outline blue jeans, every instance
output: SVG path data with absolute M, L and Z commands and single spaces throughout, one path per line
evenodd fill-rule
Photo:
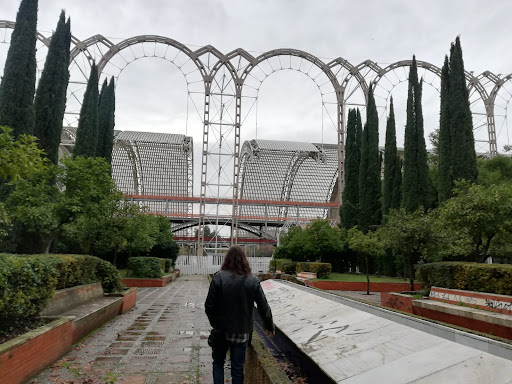
M 244 380 L 244 374 L 243 370 L 245 359 L 245 355 L 248 342 L 240 343 L 233 343 L 225 340 L 212 348 L 213 366 L 213 372 L 214 384 L 224 384 L 224 366 L 226 355 L 229 348 L 230 351 L 232 384 L 243 384 Z

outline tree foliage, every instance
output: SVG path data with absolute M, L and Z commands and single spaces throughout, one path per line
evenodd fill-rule
M 512 158 L 503 156 L 497 156 L 490 159 L 478 159 L 477 163 L 478 169 L 478 181 L 480 184 L 488 186 L 496 184 L 507 183 L 512 183 Z
M 94 63 L 91 70 L 81 109 L 76 136 L 75 146 L 73 152 L 74 157 L 80 156 L 87 157 L 95 157 L 97 153 L 98 139 L 98 100 L 99 96 L 98 91 L 98 69 L 95 63 Z
M 83 215 L 93 217 L 101 211 L 104 201 L 117 193 L 117 199 L 121 196 L 115 191 L 115 186 L 108 173 L 108 166 L 104 161 L 79 157 L 75 159 L 68 158 L 63 161 L 64 167 L 58 167 L 52 164 L 39 169 L 26 180 L 20 180 L 15 184 L 15 188 L 7 201 L 7 206 L 12 216 L 14 223 L 18 224 L 20 231 L 24 234 L 30 234 L 33 240 L 32 244 L 34 249 L 28 251 L 39 253 L 48 253 L 55 238 L 65 224 L 75 220 L 78 216 Z M 66 186 L 64 191 L 59 190 L 58 185 Z
M 13 181 L 23 178 L 29 177 L 31 174 L 44 165 L 44 151 L 40 150 L 37 145 L 37 139 L 31 136 L 22 134 L 16 141 L 10 134 L 12 130 L 10 128 L 0 126 L 0 181 L 6 182 Z
M 391 97 L 390 106 L 390 112 L 387 123 L 386 132 L 386 137 L 384 159 L 384 171 L 383 186 L 382 209 L 383 215 L 387 215 L 390 209 L 396 209 L 400 208 L 401 202 L 401 185 L 402 181 L 401 166 L 401 160 L 397 153 L 396 136 L 396 129 L 393 102 L 393 99 Z
M 13 133 L 16 139 L 22 134 L 32 134 L 34 130 L 35 113 L 33 103 L 34 99 L 36 76 L 36 50 L 37 18 L 38 0 L 22 0 L 17 14 L 15 27 L 12 34 L 5 64 L 4 71 L 0 84 L 0 125 L 7 126 L 13 129 Z
M 404 149 L 403 176 L 403 192 L 402 205 L 408 212 L 412 212 L 421 206 L 425 209 L 428 209 L 429 199 L 427 154 L 424 135 L 423 118 L 421 102 L 422 96 L 422 82 L 418 81 L 416 58 L 413 55 L 413 59 L 409 74 L 409 82 L 407 106 L 407 118 L 405 130 Z
M 359 111 L 354 109 L 350 109 L 348 114 L 346 143 L 345 144 L 344 181 L 343 202 L 340 208 L 340 217 L 342 226 L 347 229 L 357 224 L 358 214 L 359 192 L 359 170 L 361 146 L 360 148 L 362 126 Z
M 56 29 L 51 39 L 46 60 L 39 84 L 36 92 L 34 104 L 35 108 L 35 122 L 34 135 L 39 138 L 39 146 L 44 149 L 49 160 L 54 164 L 58 164 L 58 151 L 61 139 L 62 125 L 65 111 L 66 101 L 66 95 L 69 79 L 69 74 L 70 44 L 71 40 L 70 21 L 65 22 L 65 14 L 62 10 Z
M 292 227 L 287 234 L 283 236 L 279 247 L 277 247 L 274 253 L 274 257 L 284 259 L 291 259 L 295 261 L 318 261 L 330 263 L 335 267 L 341 268 L 344 263 L 342 253 L 344 245 L 340 229 L 336 227 L 331 227 L 328 220 L 314 220 L 311 224 L 307 225 L 305 229 L 298 227 Z
M 111 164 L 112 158 L 112 153 L 114 137 L 115 115 L 115 99 L 114 80 L 112 76 L 109 84 L 107 84 L 107 79 L 104 81 L 100 95 L 98 109 L 98 137 L 97 156 L 105 158 L 109 164 Z
M 375 232 L 369 232 L 365 234 L 356 227 L 351 228 L 348 232 L 347 237 L 348 245 L 352 250 L 361 254 L 365 258 L 367 281 L 367 294 L 370 294 L 369 265 L 370 263 L 370 258 L 376 258 L 384 254 L 384 249 Z
M 413 212 L 408 212 L 404 209 L 396 210 L 391 210 L 384 225 L 378 230 L 378 234 L 384 246 L 392 251 L 396 255 L 401 255 L 404 259 L 405 263 L 404 267 L 407 268 L 411 286 L 410 287 L 411 291 L 414 291 L 415 266 L 419 261 L 423 261 L 428 247 L 434 239 L 434 235 L 430 217 L 420 208 Z
M 368 95 L 367 120 L 362 134 L 361 155 L 359 174 L 359 227 L 364 232 L 379 225 L 381 221 L 382 214 L 381 205 L 381 183 L 380 174 L 381 170 L 378 143 L 378 114 L 372 88 L 370 88 Z
M 439 202 L 444 201 L 452 196 L 452 190 L 455 181 L 462 179 L 475 182 L 478 176 L 474 143 L 473 126 L 469 100 L 469 93 L 467 89 L 460 38 L 456 37 L 456 42 L 451 45 L 449 61 L 446 56 L 442 72 L 441 95 L 440 130 L 439 139 Z
M 488 186 L 476 185 L 469 185 L 467 181 L 457 183 L 454 190 L 455 196 L 445 202 L 440 208 L 439 219 L 443 226 L 450 227 L 462 234 L 466 234 L 472 246 L 471 258 L 477 262 L 484 262 L 490 254 L 489 250 L 493 240 L 499 236 L 509 235 L 512 231 L 512 185 L 508 183 Z

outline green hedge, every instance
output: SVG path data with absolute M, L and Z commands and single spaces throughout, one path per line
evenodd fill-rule
M 164 261 L 164 273 L 166 273 L 170 272 L 171 266 L 171 264 L 172 260 L 170 259 L 163 259 Z
M 296 273 L 303 272 L 309 272 L 316 273 L 318 278 L 328 278 L 330 273 L 332 272 L 332 267 L 330 263 L 308 262 L 298 262 L 296 266 Z
M 297 263 L 289 259 L 274 259 L 270 261 L 270 268 L 273 268 L 277 271 L 281 271 L 282 273 L 291 274 L 295 274 L 295 270 L 296 266 Z
M 77 255 L 20 255 L 0 254 L 0 333 L 8 333 L 10 329 L 22 325 L 29 319 L 37 316 L 46 305 L 53 295 L 56 289 L 61 289 L 100 281 L 105 292 L 119 291 L 123 288 L 118 271 L 108 262 L 93 256 Z
M 165 267 L 165 259 L 163 259 L 152 257 L 131 257 L 128 261 L 128 265 L 127 267 L 130 277 L 147 278 L 159 278 L 163 276 Z
M 512 295 L 512 265 L 502 264 L 489 264 L 458 262 L 440 262 L 421 265 L 416 272 L 416 278 L 423 283 L 424 287 L 428 289 L 433 286 L 451 289 L 457 289 L 500 294 L 507 295 Z

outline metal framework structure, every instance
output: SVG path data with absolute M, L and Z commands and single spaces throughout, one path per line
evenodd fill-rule
M 186 200 L 193 196 L 193 145 L 192 138 L 186 135 L 145 132 L 123 131 L 115 131 L 112 158 L 112 177 L 120 191 L 129 196 L 175 196 L 174 200 L 145 199 L 144 204 L 154 213 L 167 215 L 171 212 L 174 217 L 188 218 L 193 217 L 192 201 Z M 76 137 L 76 128 L 63 128 L 60 150 L 61 155 L 72 153 Z
M 330 179 L 331 174 L 307 176 L 307 164 L 320 161 L 324 154 L 329 164 L 329 154 L 333 149 L 324 145 L 302 144 L 290 150 L 281 142 L 281 156 L 272 157 L 268 142 L 257 140 L 241 148 L 241 131 L 253 123 L 261 84 L 275 72 L 283 70 L 296 70 L 309 77 L 318 88 L 322 104 L 323 122 L 337 131 L 337 184 L 332 179 L 321 186 L 323 197 L 329 191 L 336 196 L 331 200 L 338 203 L 342 197 L 345 124 L 345 111 L 348 106 L 365 106 L 367 92 L 370 84 L 374 86 L 377 104 L 385 112 L 392 89 L 406 79 L 411 60 L 400 60 L 383 68 L 369 59 L 355 66 L 341 57 L 325 62 L 312 54 L 294 49 L 277 49 L 255 56 L 240 48 L 225 54 L 210 45 L 194 50 L 179 42 L 163 36 L 147 35 L 135 36 L 115 43 L 101 35 L 95 35 L 84 40 L 73 37 L 70 64 L 70 77 L 65 124 L 70 127 L 75 127 L 92 62 L 97 61 L 102 76 L 114 76 L 117 82 L 123 71 L 131 63 L 142 58 L 157 57 L 168 61 L 182 72 L 187 84 L 187 103 L 191 104 L 202 131 L 200 167 L 199 228 L 211 224 L 230 227 L 231 236 L 223 241 L 236 244 L 239 231 L 239 218 L 247 212 L 261 213 L 261 208 L 246 206 L 240 203 L 247 196 L 254 196 L 262 171 L 254 173 L 258 151 L 261 167 L 267 166 L 273 161 L 286 171 L 274 176 L 278 186 L 270 192 L 283 203 L 287 199 L 308 199 L 308 187 L 297 187 L 302 182 L 319 188 L 320 182 L 311 182 L 307 177 Z M 498 140 L 504 140 L 509 147 L 507 116 L 508 105 L 512 97 L 511 82 L 512 74 L 503 76 L 486 71 L 477 76 L 468 70 L 466 76 L 470 97 L 477 150 L 487 152 L 492 157 L 498 153 Z M 123 147 L 120 143 L 119 154 L 137 175 L 133 190 L 148 191 L 141 169 L 152 173 L 154 168 L 142 162 L 133 144 Z M 418 61 L 426 83 L 439 90 L 440 68 L 424 61 Z M 10 31 L 14 28 L 14 22 L 0 20 L 0 43 L 8 43 Z M 143 150 L 150 156 L 155 156 L 175 138 L 158 146 L 155 142 Z M 38 45 L 48 47 L 50 38 L 38 32 Z M 199 231 L 198 247 L 200 251 L 210 240 L 204 238 L 204 231 Z M 288 207 L 273 208 L 282 218 L 290 215 Z M 188 188 L 192 180 L 180 174 Z M 187 145 L 180 142 L 175 144 L 182 148 Z M 155 190 L 166 190 L 162 185 Z M 156 177 L 163 176 L 156 173 L 151 174 Z

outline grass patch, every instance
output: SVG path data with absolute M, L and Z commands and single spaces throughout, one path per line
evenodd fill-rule
M 329 278 L 322 278 L 310 279 L 313 281 L 331 281 L 354 282 L 366 282 L 366 274 L 338 273 L 331 273 Z M 370 275 L 370 282 L 383 283 L 403 283 L 409 281 L 400 278 L 396 278 L 383 276 L 378 276 Z

